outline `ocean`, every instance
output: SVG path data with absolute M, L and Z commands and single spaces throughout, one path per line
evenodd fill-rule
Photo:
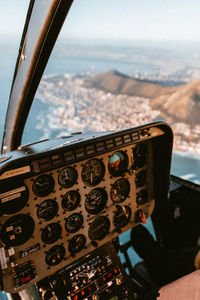
M 110 70 L 117 70 L 125 74 L 130 75 L 135 73 L 144 74 L 154 74 L 164 68 L 155 63 L 152 63 L 150 59 L 138 60 L 138 53 L 140 53 L 137 46 L 137 57 L 131 56 L 130 53 L 130 48 L 124 49 L 119 48 L 115 49 L 110 46 L 106 53 L 106 47 L 99 49 L 99 47 L 93 47 L 92 55 L 87 55 L 88 51 L 87 47 L 84 46 L 83 53 L 80 51 L 81 47 L 73 48 L 73 46 L 69 47 L 69 54 L 65 48 L 62 48 L 60 44 L 59 47 L 54 51 L 54 55 L 50 60 L 44 75 L 59 74 L 77 74 L 89 72 L 98 73 Z M 12 76 L 14 68 L 17 52 L 14 47 L 10 47 L 10 45 L 2 44 L 0 48 L 0 101 L 1 105 L 0 116 L 0 141 L 2 141 L 3 131 L 7 105 L 9 97 L 9 92 L 12 81 Z M 44 130 L 47 124 L 43 123 L 42 114 L 49 114 L 52 119 L 53 111 L 57 109 L 57 104 L 47 103 L 38 98 L 36 98 L 31 110 L 23 138 L 23 145 L 30 141 L 36 141 L 40 139 L 44 136 Z M 200 158 L 190 153 L 182 153 L 174 152 L 172 162 L 171 173 L 189 180 L 200 183 Z M 48 127 L 49 134 L 51 138 L 54 138 L 59 132 L 58 128 Z M 129 239 L 130 232 L 127 232 L 120 237 L 121 244 Z M 133 259 L 134 263 L 139 262 L 139 257 L 130 249 L 130 254 Z M 154 234 L 150 218 L 147 223 L 147 227 L 154 236 Z M 0 294 L 0 300 L 7 299 L 5 294 Z M 38 120 L 38 113 L 40 113 L 41 118 Z

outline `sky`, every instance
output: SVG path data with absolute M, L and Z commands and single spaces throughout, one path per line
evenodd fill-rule
M 199 28 L 200 28 L 200 0 L 108 0 L 75 0 L 62 32 L 62 37 L 71 36 L 69 37 L 95 38 L 138 39 L 167 40 L 172 39 L 195 40 L 200 38 Z M 29 1 L 27 0 L 15 0 L 11 1 L 5 0 L 0 0 L 0 38 L 20 38 Z M 50 2 L 47 0 L 38 0 L 45 1 Z

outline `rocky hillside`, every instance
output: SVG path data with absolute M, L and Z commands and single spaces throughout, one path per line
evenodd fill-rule
M 116 71 L 108 71 L 95 76 L 84 82 L 85 86 L 100 89 L 104 91 L 109 92 L 113 94 L 124 94 L 132 96 L 137 96 L 151 99 L 150 100 L 150 104 L 152 108 L 160 111 L 160 116 L 170 123 L 176 121 L 180 122 L 184 122 L 192 124 L 200 124 L 200 80 L 183 86 L 171 87 L 148 81 L 144 80 L 138 80 L 127 76 L 120 73 Z
M 175 92 L 176 88 L 158 84 L 150 81 L 142 80 L 135 79 L 120 73 L 116 71 L 109 71 L 97 75 L 88 80 L 84 82 L 87 87 L 91 87 L 103 90 L 107 92 L 110 92 L 114 94 L 126 94 L 132 96 L 136 96 L 148 98 L 153 98 L 158 97 L 164 94 L 169 94 Z

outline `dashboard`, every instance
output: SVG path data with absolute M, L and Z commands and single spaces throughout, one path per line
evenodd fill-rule
M 162 151 L 171 138 L 169 127 L 165 124 L 159 123 L 123 131 L 104 134 L 103 133 L 83 135 L 79 134 L 54 141 L 25 146 L 18 150 L 0 157 L 1 172 L 0 177 L 0 209 L 1 213 L 0 244 L 1 286 L 6 292 L 15 293 L 33 284 L 67 266 L 101 246 L 117 237 L 122 233 L 142 222 L 145 223 L 147 218 L 153 213 L 157 195 L 156 186 L 158 177 L 167 170 L 162 170 L 162 163 L 154 163 L 157 158 L 154 144 L 156 140 L 162 140 L 162 147 L 157 151 Z

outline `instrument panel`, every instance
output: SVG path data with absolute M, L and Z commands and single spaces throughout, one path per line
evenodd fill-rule
M 53 273 L 113 239 L 123 232 L 142 222 L 152 214 L 155 205 L 154 184 L 154 169 L 153 165 L 154 157 L 152 140 L 147 136 L 143 141 L 130 143 L 90 157 L 76 160 L 72 163 L 66 163 L 61 166 L 23 178 L 19 180 L 9 180 L 7 185 L 2 186 L 0 195 L 2 213 L 0 235 L 1 239 L 0 252 L 0 258 L 4 290 L 10 292 L 17 292 Z M 160 135 L 165 134 L 160 130 Z

